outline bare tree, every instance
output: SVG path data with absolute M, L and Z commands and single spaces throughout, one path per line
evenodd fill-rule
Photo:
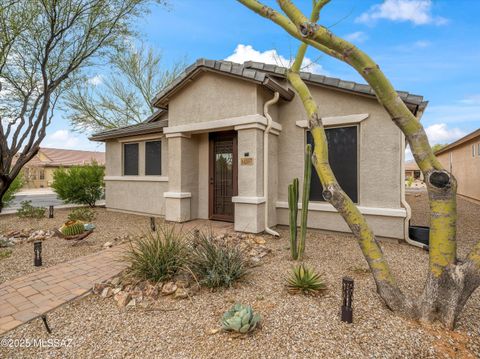
M 457 259 L 456 224 L 457 217 L 456 206 L 456 179 L 445 170 L 434 155 L 423 127 L 402 101 L 390 82 L 371 57 L 352 44 L 338 37 L 325 27 L 317 24 L 321 9 L 331 0 L 313 0 L 313 9 L 311 19 L 307 18 L 290 0 L 277 0 L 283 14 L 255 0 L 237 0 L 253 11 L 279 25 L 291 35 L 303 42 L 299 49 L 295 61 L 288 74 L 288 80 L 301 99 L 308 117 L 310 130 L 315 143 L 312 161 L 318 174 L 324 189 L 323 197 L 333 205 L 342 216 L 357 239 L 363 254 L 369 265 L 376 283 L 378 293 L 389 308 L 408 317 L 425 321 L 439 320 L 449 328 L 453 328 L 469 297 L 480 284 L 480 242 L 476 245 L 467 257 L 462 259 Z M 423 173 L 427 186 L 431 210 L 430 219 L 431 228 L 430 235 L 429 270 L 424 288 L 417 298 L 410 298 L 401 291 L 387 262 L 372 230 L 356 206 L 340 187 L 330 167 L 328 156 L 328 147 L 324 129 L 317 105 L 306 85 L 299 75 L 299 67 L 303 60 L 307 44 L 352 66 L 367 82 L 375 92 L 378 100 L 389 114 L 392 120 L 404 134 L 419 167 Z
M 106 130 L 143 122 L 149 116 L 153 113 L 154 109 L 150 102 L 156 94 L 173 81 L 185 68 L 185 64 L 182 60 L 177 62 L 170 68 L 161 67 L 161 56 L 152 49 L 141 45 L 138 49 L 131 45 L 114 52 L 109 58 L 108 66 L 111 70 L 100 77 L 94 77 L 83 81 L 79 81 L 67 92 L 64 103 L 69 118 L 75 130 L 85 132 Z
M 147 5 L 154 2 L 163 4 L 163 1 L 145 0 L 8 0 L 0 5 L 0 173 L 0 201 L 12 182 L 25 164 L 35 156 L 46 133 L 46 128 L 51 122 L 54 109 L 60 95 L 73 84 L 70 78 L 90 65 L 96 57 L 105 55 L 113 49 L 121 45 L 125 37 L 132 35 L 132 20 L 148 12 Z

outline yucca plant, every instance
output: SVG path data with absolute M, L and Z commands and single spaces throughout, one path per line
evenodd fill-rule
M 239 304 L 235 304 L 232 308 L 225 313 L 222 318 L 222 328 L 226 331 L 232 331 L 244 334 L 252 331 L 260 325 L 261 319 L 260 315 L 254 312 L 251 306 Z
M 128 270 L 128 274 L 136 279 L 153 281 L 157 282 L 172 278 L 176 274 L 182 269 L 186 268 L 189 253 L 186 239 L 188 235 L 172 226 L 163 225 L 158 227 L 156 232 L 147 232 L 131 242 L 131 246 L 127 251 L 124 258 L 130 265 Z
M 316 273 L 314 269 L 307 266 L 303 264 L 299 264 L 293 268 L 289 278 L 287 278 L 287 287 L 288 291 L 295 294 L 298 293 L 309 294 L 313 295 L 318 293 L 326 288 L 325 284 L 318 273 Z
M 220 287 L 230 287 L 236 281 L 247 275 L 247 269 L 246 262 L 239 248 L 216 240 L 213 233 L 198 232 L 195 240 L 192 246 L 192 253 L 190 261 L 190 268 L 201 284 L 211 288 Z

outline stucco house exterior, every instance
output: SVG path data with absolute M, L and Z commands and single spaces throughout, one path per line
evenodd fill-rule
M 105 153 L 97 151 L 88 151 L 64 149 L 50 148 L 41 147 L 38 152 L 23 168 L 24 188 L 43 188 L 50 187 L 53 181 L 53 174 L 55 170 L 62 167 L 66 168 L 77 165 L 83 165 L 90 164 L 94 161 L 103 166 L 105 163 Z
M 303 178 L 305 144 L 310 141 L 307 119 L 300 100 L 286 82 L 286 68 L 254 62 L 237 63 L 199 59 L 151 101 L 158 110 L 145 123 L 95 134 L 90 139 L 106 142 L 106 205 L 108 209 L 164 217 L 168 221 L 182 222 L 198 218 L 231 221 L 237 231 L 259 233 L 274 225 L 288 225 L 287 187 L 294 177 Z M 318 103 L 328 137 L 331 162 L 339 182 L 365 215 L 378 236 L 403 239 L 408 235 L 409 208 L 404 198 L 404 136 L 377 101 L 370 86 L 309 73 L 301 73 Z M 313 170 L 308 227 L 337 231 L 350 231 L 334 208 L 321 197 L 321 184 Z M 400 97 L 419 119 L 427 104 L 421 96 L 399 91 Z
M 480 201 L 480 128 L 448 145 L 435 153 L 442 165 L 452 173 L 457 180 L 458 187 L 457 192 L 458 195 Z

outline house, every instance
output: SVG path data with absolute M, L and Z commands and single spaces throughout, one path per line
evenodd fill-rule
M 458 195 L 480 201 L 480 128 L 437 151 L 435 154 L 444 167 L 452 173 L 457 180 L 458 187 L 457 192 Z
M 423 174 L 417 164 L 414 160 L 410 160 L 405 162 L 405 178 L 413 178 L 414 180 L 418 180 L 423 181 Z
M 302 187 L 305 144 L 311 142 L 307 119 L 301 101 L 286 81 L 286 68 L 254 62 L 237 63 L 199 59 L 153 99 L 151 104 L 159 110 L 143 123 L 95 134 L 90 139 L 106 142 L 106 207 L 112 210 L 164 217 L 168 221 L 181 222 L 199 218 L 234 222 L 234 230 L 257 233 L 277 225 L 287 225 L 289 221 L 287 186 L 297 176 Z M 404 136 L 377 101 L 370 86 L 309 73 L 301 73 L 318 103 L 328 137 L 331 163 L 338 180 L 379 236 L 403 239 L 408 233 L 409 208 L 404 199 Z M 310 197 L 308 227 L 349 232 L 348 227 L 333 207 L 322 199 L 322 188 L 317 176 L 313 172 Z M 427 106 L 422 97 L 399 91 L 400 97 L 419 118 Z
M 50 187 L 53 180 L 53 174 L 56 169 L 63 167 L 69 167 L 77 165 L 91 164 L 94 160 L 100 165 L 105 165 L 105 153 L 103 152 L 72 150 L 49 148 L 40 148 L 37 154 L 23 168 L 24 182 L 25 180 L 24 188 L 43 188 Z

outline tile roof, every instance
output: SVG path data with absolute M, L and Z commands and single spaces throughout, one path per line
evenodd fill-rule
M 145 134 L 162 132 L 163 128 L 164 127 L 168 126 L 168 120 L 163 120 L 152 122 L 146 122 L 142 123 L 111 130 L 105 131 L 98 133 L 92 135 L 89 139 L 95 141 L 103 141 L 109 139 L 118 138 L 136 135 L 141 135 Z M 146 121 L 150 121 L 149 117 Z
M 218 60 L 198 59 L 195 63 L 186 68 L 183 73 L 176 78 L 172 83 L 154 97 L 152 104 L 159 107 L 165 106 L 169 96 L 175 92 L 183 82 L 193 74 L 203 69 L 235 76 L 263 84 L 268 77 L 286 78 L 288 69 L 284 67 L 252 61 L 248 61 L 242 64 L 226 61 Z M 368 84 L 362 84 L 351 81 L 346 81 L 336 78 L 305 72 L 301 72 L 302 79 L 311 84 L 317 85 L 360 94 L 375 97 L 373 89 Z M 424 101 L 423 96 L 411 94 L 405 91 L 398 91 L 400 98 L 408 105 L 418 107 L 423 110 L 428 103 Z
M 101 165 L 105 164 L 105 152 L 87 151 L 73 150 L 50 148 L 40 148 L 39 152 L 35 157 L 30 160 L 26 166 L 35 167 L 56 167 L 65 166 L 65 167 L 77 165 L 89 164 L 95 161 Z

